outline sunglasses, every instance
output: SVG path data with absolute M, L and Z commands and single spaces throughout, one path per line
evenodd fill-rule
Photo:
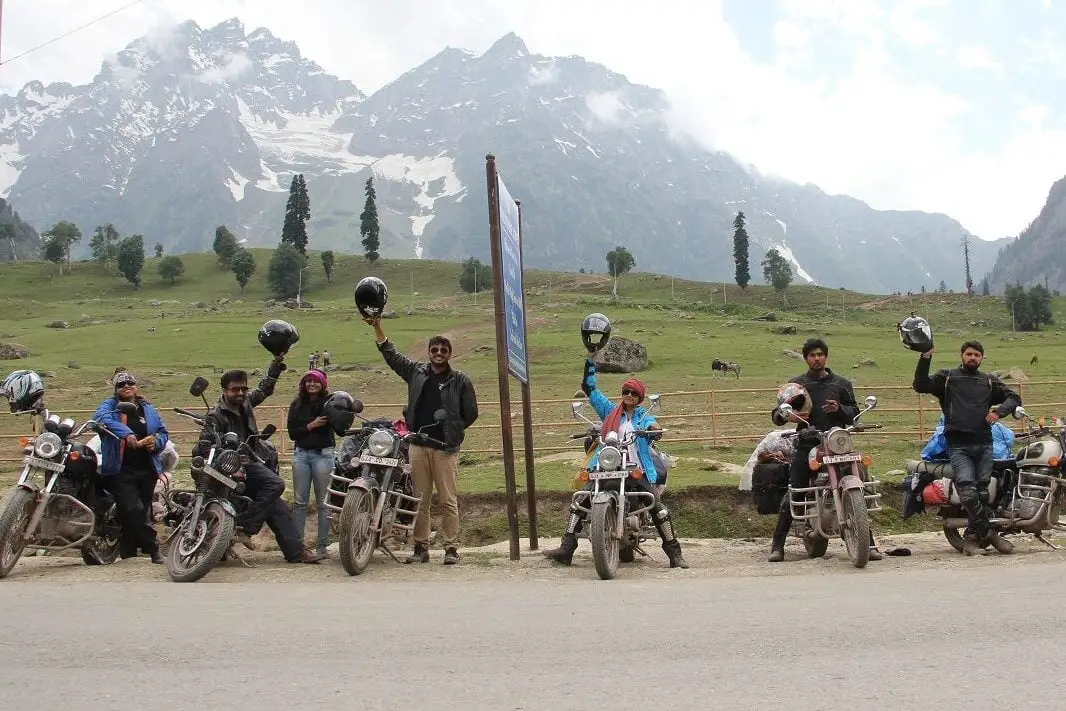
M 445 347 L 434 346 L 429 348 L 429 353 L 434 354 L 446 354 L 450 353 L 450 349 Z
M 115 389 L 121 389 L 127 387 L 135 387 L 137 384 L 135 380 L 119 380 L 114 385 Z
M 640 398 L 640 393 L 634 390 L 626 388 L 628 389 L 622 389 L 621 393 L 623 397 L 629 395 Z

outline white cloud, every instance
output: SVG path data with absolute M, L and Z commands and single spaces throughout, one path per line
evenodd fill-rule
M 253 64 L 246 54 L 232 54 L 223 57 L 220 65 L 202 72 L 199 77 L 200 81 L 207 83 L 223 83 L 236 79 L 253 68 Z
M 988 69 L 1001 76 L 1005 74 L 1005 69 L 1002 64 L 994 60 L 985 44 L 970 44 L 957 49 L 955 53 L 955 61 L 962 67 L 972 69 Z
M 551 84 L 557 81 L 559 77 L 559 71 L 556 65 L 554 63 L 543 66 L 532 66 L 529 82 L 531 86 Z

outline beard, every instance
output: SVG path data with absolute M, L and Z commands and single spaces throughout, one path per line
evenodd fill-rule
M 971 372 L 975 372 L 979 369 L 979 365 L 975 364 L 963 363 L 963 367 L 966 371 Z

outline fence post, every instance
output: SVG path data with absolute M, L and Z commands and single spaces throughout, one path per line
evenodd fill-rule
M 717 444 L 716 411 L 716 385 L 712 380 L 711 393 L 711 436 L 712 446 Z
M 925 439 L 924 420 L 924 411 L 922 394 L 917 392 L 918 408 L 918 420 L 920 437 L 923 441 Z
M 275 407 L 276 412 L 277 440 L 277 447 L 279 458 L 279 470 L 281 463 L 285 458 L 285 441 L 287 434 L 287 411 L 280 407 Z

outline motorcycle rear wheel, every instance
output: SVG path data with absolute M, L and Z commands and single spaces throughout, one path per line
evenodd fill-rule
M 167 551 L 166 562 L 168 573 L 174 582 L 193 582 L 203 577 L 217 565 L 231 545 L 235 534 L 235 519 L 218 502 L 210 502 L 203 508 L 197 525 L 196 540 L 192 546 L 183 538 L 188 519 L 184 520 L 171 540 Z
M 375 506 L 374 498 L 369 492 L 355 489 L 348 492 L 340 515 L 339 526 L 339 552 L 342 565 L 347 573 L 352 576 L 361 574 L 367 567 L 376 548 L 376 536 L 373 530 L 372 519 Z
M 851 489 L 844 492 L 843 499 L 846 528 L 843 536 L 849 557 L 855 568 L 863 568 L 868 564 L 870 552 L 870 524 L 869 513 L 866 507 L 863 489 Z
M 31 491 L 20 487 L 12 490 L 0 505 L 0 578 L 6 577 L 18 561 L 26 545 L 24 538 L 25 531 L 33 512 L 37 496 Z
M 592 507 L 590 518 L 590 526 L 589 537 L 592 548 L 594 564 L 599 577 L 604 580 L 611 580 L 617 575 L 620 559 L 620 542 L 613 536 L 616 524 L 617 510 L 614 500 L 595 503 Z

